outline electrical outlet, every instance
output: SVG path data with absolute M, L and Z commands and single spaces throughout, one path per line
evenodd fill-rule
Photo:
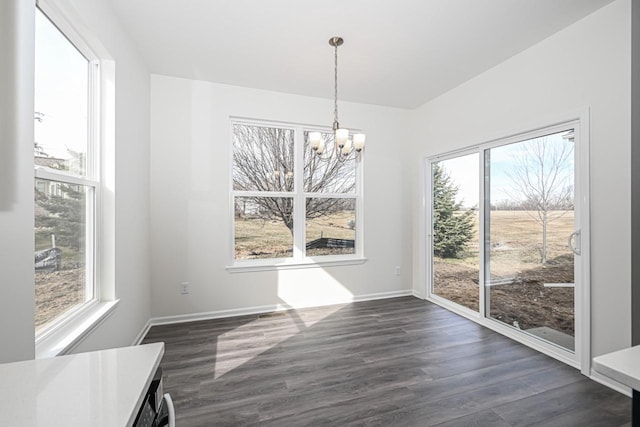
M 400 266 L 396 266 L 395 271 L 396 276 L 400 276 L 401 274 L 401 270 Z
M 183 294 L 189 294 L 189 283 L 187 282 L 182 282 L 180 285 L 180 293 Z

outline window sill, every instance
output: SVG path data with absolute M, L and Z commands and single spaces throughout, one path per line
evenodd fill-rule
M 36 339 L 36 359 L 47 358 L 65 354 L 71 351 L 76 346 L 91 332 L 112 314 L 118 304 L 119 300 L 103 302 L 96 302 L 86 307 L 80 311 L 63 323 L 45 332 Z
M 338 258 L 322 260 L 317 260 L 311 259 L 303 261 L 284 261 L 276 263 L 271 262 L 267 263 L 253 262 L 237 263 L 234 265 L 224 267 L 230 273 L 237 273 L 282 270 L 331 267 L 338 266 L 360 265 L 366 262 L 368 258 L 360 257 L 353 258 Z

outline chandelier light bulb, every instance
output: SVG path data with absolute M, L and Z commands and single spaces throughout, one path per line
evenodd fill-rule
M 352 146 L 352 142 L 351 140 L 347 140 L 344 145 L 341 149 L 342 153 L 344 156 L 348 156 L 350 154 Z
M 317 151 L 322 141 L 322 136 L 320 132 L 310 132 L 308 137 L 309 139 L 309 143 L 312 150 Z
M 366 137 L 365 134 L 360 133 L 353 135 L 353 145 L 354 149 L 358 152 L 362 151 L 365 145 L 365 141 Z
M 335 131 L 335 135 L 336 143 L 341 150 L 345 145 L 348 139 L 349 134 L 349 130 L 340 128 Z

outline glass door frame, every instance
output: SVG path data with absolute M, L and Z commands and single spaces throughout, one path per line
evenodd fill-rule
M 478 283 L 479 293 L 479 311 L 475 311 L 470 308 L 463 306 L 438 295 L 433 292 L 434 263 L 433 256 L 433 197 L 433 184 L 432 173 L 434 164 L 444 161 L 474 154 L 478 154 L 479 168 L 479 186 L 483 188 L 483 182 L 482 175 L 483 171 L 481 163 L 483 163 L 482 153 L 478 145 L 475 147 L 453 151 L 426 159 L 425 172 L 426 191 L 425 198 L 425 224 L 426 236 L 427 261 L 425 268 L 427 283 L 425 294 L 429 300 L 457 312 L 464 313 L 465 316 L 476 320 L 484 315 L 485 296 L 482 290 L 483 267 L 484 263 L 483 252 L 483 242 L 479 239 L 483 234 L 483 220 L 481 203 L 483 199 L 481 198 L 483 193 L 478 193 L 478 209 L 479 215 L 478 222 L 478 251 L 479 257 L 478 262 L 479 268 Z
M 422 175 L 422 185 L 423 189 L 421 225 L 423 240 L 421 246 L 423 265 L 420 272 L 423 277 L 424 295 L 426 299 L 552 357 L 581 370 L 583 374 L 589 376 L 591 368 L 590 331 L 590 272 L 589 159 L 589 110 L 585 109 L 536 127 L 529 127 L 527 131 L 515 132 L 463 149 L 423 158 Z M 485 235 L 486 213 L 484 197 L 485 189 L 485 152 L 490 149 L 558 132 L 569 128 L 574 128 L 574 173 L 575 177 L 574 190 L 574 231 L 579 231 L 580 235 L 579 244 L 580 254 L 574 257 L 575 286 L 574 291 L 574 303 L 575 351 L 573 352 L 520 331 L 488 316 L 486 304 L 485 290 L 488 271 Z M 466 308 L 433 293 L 433 247 L 432 210 L 433 198 L 432 167 L 434 163 L 453 158 L 468 155 L 478 152 L 479 168 L 479 238 L 479 312 Z

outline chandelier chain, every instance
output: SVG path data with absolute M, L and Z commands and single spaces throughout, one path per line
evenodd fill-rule
M 348 129 L 340 128 L 338 116 L 338 47 L 342 45 L 344 41 L 340 36 L 334 36 L 329 39 L 329 45 L 334 47 L 334 102 L 333 141 L 326 141 L 320 132 L 309 132 L 309 142 L 311 150 L 316 153 L 318 161 L 331 162 L 341 162 L 358 158 L 364 148 L 365 142 L 365 136 L 362 132 L 354 134 L 351 140 Z M 332 144 L 335 148 L 335 151 L 328 152 L 324 157 L 322 155 L 325 151 L 325 141 Z
M 334 130 L 339 127 L 338 114 L 338 47 L 337 43 L 334 47 L 334 126 L 333 124 Z

